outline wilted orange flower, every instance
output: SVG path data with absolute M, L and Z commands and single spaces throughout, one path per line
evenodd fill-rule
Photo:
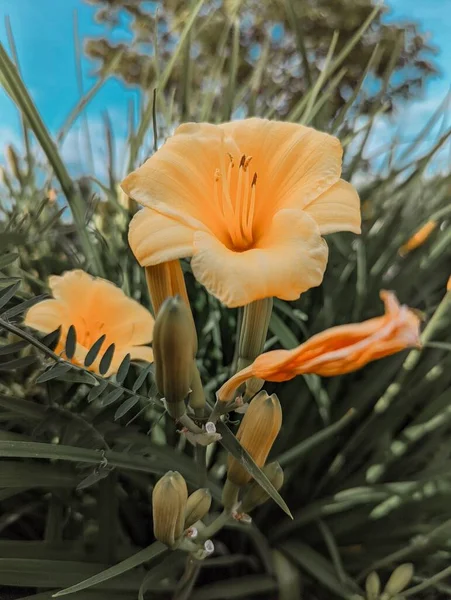
M 437 226 L 437 221 L 429 221 L 418 230 L 416 232 L 407 242 L 400 247 L 399 253 L 403 256 L 409 253 L 424 244 L 430 236 Z
M 65 273 L 61 276 L 50 276 L 49 285 L 54 299 L 44 300 L 29 309 L 24 320 L 26 325 L 44 333 L 49 333 L 61 326 L 61 335 L 55 353 L 63 355 L 68 331 L 71 325 L 75 327 L 77 344 L 72 362 L 79 365 L 83 363 L 89 349 L 102 335 L 106 336 L 96 360 L 89 368 L 97 373 L 101 356 L 110 344 L 115 343 L 115 351 L 108 375 L 115 372 L 128 352 L 133 359 L 152 362 L 154 356 L 150 347 L 142 345 L 152 341 L 154 321 L 150 313 L 136 301 L 126 296 L 122 290 L 109 281 L 99 278 L 95 278 L 81 270 L 73 270 Z
M 129 232 L 130 246 L 142 267 L 191 256 L 194 276 L 214 295 L 230 307 L 241 306 L 262 298 L 274 296 L 293 301 L 304 291 L 321 283 L 327 262 L 328 250 L 322 235 L 338 231 L 360 232 L 360 205 L 357 193 L 350 184 L 340 179 L 342 150 L 339 139 L 301 125 L 254 118 L 219 125 L 184 123 L 147 162 L 122 182 L 122 189 L 145 207 L 132 220 Z
M 335 376 L 357 370 L 371 361 L 396 353 L 406 348 L 420 345 L 419 330 L 420 319 L 408 306 L 400 305 L 393 292 L 381 291 L 381 297 L 385 305 L 385 315 L 364 321 L 360 323 L 344 325 L 331 328 L 313 336 L 309 340 L 292 350 L 275 350 L 262 354 L 248 367 L 239 372 L 223 385 L 218 393 L 218 398 L 224 401 L 229 400 L 234 391 L 249 378 L 255 377 L 274 382 L 287 381 L 301 374 L 313 373 L 323 376 Z

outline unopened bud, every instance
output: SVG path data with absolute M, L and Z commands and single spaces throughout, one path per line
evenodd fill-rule
M 383 597 L 390 598 L 397 595 L 404 590 L 411 580 L 413 576 L 414 572 L 413 564 L 409 563 L 406 563 L 401 565 L 394 570 L 387 583 L 384 589 Z
M 380 579 L 377 572 L 373 571 L 367 576 L 365 584 L 366 590 L 367 600 L 378 600 L 380 593 L 381 584 L 380 583 Z
M 154 488 L 152 495 L 152 501 L 154 534 L 156 539 L 170 547 L 174 546 L 178 540 L 182 538 L 185 527 L 185 514 L 188 496 L 186 483 L 183 477 L 177 472 L 169 471 L 158 481 Z
M 253 481 L 250 485 L 244 496 L 242 503 L 241 510 L 246 513 L 250 512 L 258 506 L 267 501 L 270 497 L 268 494 L 257 482 Z M 284 479 L 284 474 L 282 469 L 278 462 L 273 462 L 264 466 L 262 470 L 277 491 L 282 487 Z
M 191 390 L 192 366 L 197 347 L 197 337 L 190 310 L 180 296 L 167 298 L 161 307 L 155 321 L 153 345 L 156 383 L 160 393 L 165 399 L 167 410 L 174 419 L 180 418 L 185 412 L 185 399 Z
M 203 388 L 201 379 L 199 371 L 196 364 L 195 360 L 193 360 L 192 367 L 191 392 L 189 395 L 189 404 L 192 409 L 197 413 L 197 411 L 201 411 L 200 415 L 202 416 L 206 403 L 205 393 Z
M 197 490 L 189 496 L 186 507 L 185 528 L 188 528 L 198 521 L 204 518 L 210 509 L 212 500 L 211 494 L 209 490 L 205 488 L 202 488 Z
M 156 316 L 161 306 L 168 297 L 179 295 L 185 302 L 189 308 L 189 302 L 184 277 L 179 260 L 174 260 L 161 263 L 156 265 L 145 267 L 146 279 L 153 309 Z
M 262 467 L 265 463 L 272 446 L 279 432 L 282 422 L 282 411 L 278 397 L 274 394 L 270 396 L 263 390 L 252 400 L 243 418 L 237 433 L 237 438 L 253 459 L 257 466 Z M 248 472 L 231 454 L 228 460 L 228 479 L 236 485 L 242 486 L 250 481 L 251 476 Z
M 19 159 L 17 154 L 15 150 L 11 144 L 6 147 L 6 158 L 12 173 L 18 181 L 22 181 L 22 175 L 19 164 Z

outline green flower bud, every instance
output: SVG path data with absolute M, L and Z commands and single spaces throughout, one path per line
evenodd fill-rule
M 173 547 L 182 537 L 184 532 L 185 514 L 188 496 L 186 483 L 184 479 L 178 472 L 168 471 L 157 483 L 153 489 L 152 498 L 153 520 L 154 532 L 155 538 L 170 547 Z
M 197 350 L 197 337 L 191 313 L 189 308 L 180 296 L 166 298 L 155 320 L 153 345 L 156 383 L 160 393 L 165 399 L 168 411 L 175 420 L 179 418 L 186 412 L 185 400 L 191 389 L 193 361 Z
M 185 529 L 190 527 L 195 523 L 203 518 L 208 512 L 210 508 L 212 500 L 211 494 L 209 490 L 205 488 L 202 488 L 197 490 L 189 496 L 186 507 L 185 518 Z
M 377 600 L 379 597 L 381 584 L 380 583 L 380 579 L 376 571 L 372 571 L 368 576 L 365 583 L 366 589 L 367 600 Z
M 251 512 L 253 509 L 267 501 L 270 497 L 267 493 L 257 482 L 253 481 L 244 495 L 241 508 L 242 512 L 247 513 Z M 278 462 L 273 462 L 262 467 L 262 470 L 277 491 L 282 487 L 284 479 L 284 474 L 282 469 Z
M 382 597 L 386 596 L 386 597 L 390 598 L 398 594 L 403 591 L 410 582 L 413 576 L 414 572 L 413 564 L 409 563 L 406 563 L 399 566 L 394 570 L 389 579 L 384 589 L 384 593 Z

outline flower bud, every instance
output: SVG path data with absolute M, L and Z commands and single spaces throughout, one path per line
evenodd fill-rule
M 210 508 L 212 500 L 210 491 L 206 488 L 202 488 L 197 490 L 189 496 L 186 507 L 185 518 L 185 529 L 190 527 L 195 523 L 203 518 L 208 512 Z
M 279 432 L 282 422 L 282 413 L 280 403 L 276 395 L 274 394 L 270 396 L 263 390 L 250 402 L 249 407 L 242 420 L 236 437 L 251 456 L 259 467 L 263 466 L 274 442 Z M 242 486 L 250 481 L 251 476 L 247 471 L 234 457 L 230 455 L 228 461 L 228 471 L 227 478 L 236 485 Z
M 153 489 L 152 498 L 153 518 L 154 534 L 156 539 L 172 548 L 178 540 L 182 537 L 184 532 L 185 516 L 188 495 L 186 483 L 184 479 L 178 472 L 168 471 L 157 483 Z
M 153 309 L 155 315 L 158 315 L 159 310 L 163 303 L 168 297 L 179 295 L 186 303 L 189 307 L 189 301 L 183 274 L 179 260 L 174 260 L 151 266 L 145 268 L 146 279 Z
M 245 513 L 250 513 L 253 509 L 267 501 L 270 497 L 268 494 L 257 482 L 253 481 L 250 485 L 244 496 L 240 510 L 241 510 Z M 273 462 L 264 466 L 262 470 L 277 491 L 282 487 L 284 479 L 284 474 L 282 469 L 278 462 Z
M 381 584 L 380 583 L 380 579 L 376 571 L 372 571 L 366 579 L 365 586 L 366 590 L 367 600 L 378 600 L 379 597 Z
M 22 180 L 22 175 L 19 164 L 19 159 L 17 153 L 12 145 L 8 145 L 6 148 L 6 158 L 12 173 L 17 180 L 21 182 Z
M 410 563 L 406 563 L 399 566 L 394 570 L 389 579 L 384 589 L 382 597 L 387 596 L 385 597 L 390 598 L 397 595 L 404 590 L 406 586 L 410 583 L 414 573 L 413 565 Z
M 190 391 L 191 387 L 193 361 L 197 350 L 197 337 L 190 309 L 180 296 L 167 298 L 161 307 L 156 319 L 154 329 L 154 338 L 153 345 L 156 383 L 160 394 L 165 398 L 167 409 L 171 416 L 177 419 L 185 413 L 185 399 Z

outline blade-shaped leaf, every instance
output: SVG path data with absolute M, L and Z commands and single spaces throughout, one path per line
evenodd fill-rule
M 88 395 L 88 402 L 92 402 L 93 401 L 101 395 L 108 385 L 108 381 L 102 380 L 97 386 L 91 389 Z
M 222 437 L 220 441 L 221 445 L 237 460 L 241 463 L 246 470 L 251 474 L 254 479 L 268 494 L 289 517 L 293 517 L 288 507 L 283 499 L 263 472 L 255 463 L 251 456 L 241 445 L 237 439 L 227 426 L 219 420 L 216 425 L 216 430 L 220 433 Z
M 115 577 L 132 569 L 142 564 L 169 552 L 168 548 L 163 544 L 159 542 L 155 543 L 112 567 L 79 583 L 54 594 L 53 597 L 59 597 L 86 589 Z
M 93 471 L 84 479 L 77 485 L 77 490 L 85 489 L 97 483 L 101 480 L 106 478 L 110 473 L 112 469 L 107 469 L 103 468 L 97 469 L 97 468 Z
M 152 369 L 152 365 L 148 364 L 141 372 L 134 383 L 132 389 L 133 392 L 137 392 L 143 384 L 147 376 L 151 371 Z
M 65 346 L 65 352 L 68 359 L 72 359 L 75 353 L 76 345 L 76 332 L 75 327 L 71 324 L 68 331 Z
M 22 302 L 8 310 L 3 314 L 4 318 L 11 318 L 23 313 L 31 307 L 49 296 L 46 294 L 42 294 L 40 295 L 29 299 Z
M 42 338 L 42 342 L 49 348 L 53 350 L 56 346 L 58 342 L 61 333 L 61 329 L 59 326 L 59 328 L 48 334 Z
M 124 390 L 121 388 L 117 389 L 115 389 L 105 396 L 102 401 L 102 406 L 104 407 L 108 406 L 118 400 L 124 394 Z
M 19 253 L 9 253 L 7 254 L 6 254 L 0 258 L 0 269 L 2 269 L 9 265 L 13 262 L 19 257 Z
M 109 345 L 101 359 L 99 367 L 99 371 L 101 375 L 105 375 L 110 367 L 113 357 L 115 349 L 115 345 L 114 343 Z
M 120 419 L 123 416 L 136 405 L 139 401 L 140 400 L 138 396 L 131 396 L 131 397 L 124 401 L 119 407 L 116 411 L 114 418 L 116 420 Z
M 0 356 L 5 355 L 11 354 L 19 351 L 27 347 L 28 343 L 27 341 L 21 341 L 15 343 L 9 344 L 2 346 L 0 346 Z
M 72 365 L 65 363 L 61 363 L 54 366 L 47 370 L 38 377 L 36 381 L 38 383 L 43 383 L 59 377 L 64 374 L 71 370 Z
M 19 281 L 16 282 L 0 290 L 0 308 L 1 308 L 7 304 L 11 298 L 13 298 L 15 294 L 19 288 L 21 283 L 20 279 Z
M 34 363 L 37 360 L 35 356 L 26 356 L 26 357 L 15 359 L 4 363 L 0 363 L 0 371 L 5 371 L 18 369 L 27 367 Z
M 101 347 L 106 337 L 105 335 L 102 335 L 92 346 L 85 357 L 84 364 L 87 367 L 91 366 L 97 357 Z
M 122 383 L 125 379 L 128 373 L 130 367 L 131 359 L 130 354 L 126 354 L 119 367 L 116 376 L 116 380 L 118 383 Z

